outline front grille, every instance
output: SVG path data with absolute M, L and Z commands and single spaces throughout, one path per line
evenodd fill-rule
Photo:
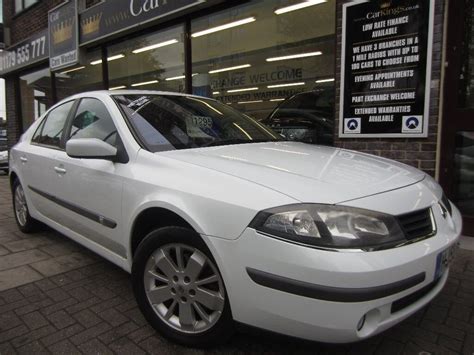
M 427 209 L 420 210 L 399 216 L 397 217 L 401 227 L 404 233 L 407 240 L 411 240 L 416 239 L 423 237 L 427 237 L 433 235 L 435 230 L 431 215 L 431 208 L 425 208 Z
M 397 312 L 413 304 L 422 298 L 430 292 L 436 287 L 440 280 L 438 279 L 417 291 L 402 298 L 392 303 L 391 310 L 392 314 Z

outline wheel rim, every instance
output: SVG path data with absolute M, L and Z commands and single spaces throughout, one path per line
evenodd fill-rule
M 24 192 L 24 191 L 21 185 L 20 185 L 16 188 L 15 193 L 15 210 L 16 216 L 18 221 L 21 226 L 25 226 L 26 224 L 28 211 L 27 207 L 26 198 Z
M 224 308 L 225 300 L 225 293 L 222 279 L 215 265 L 204 253 L 193 247 L 182 244 L 168 244 L 157 249 L 150 257 L 145 267 L 144 282 L 147 298 L 155 312 L 167 325 L 181 332 L 191 334 L 201 333 L 213 327 L 220 318 Z

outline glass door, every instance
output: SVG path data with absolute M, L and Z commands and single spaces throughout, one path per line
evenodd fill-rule
M 449 1 L 449 10 L 447 52 L 447 64 L 445 76 L 443 121 L 442 133 L 440 181 L 449 197 L 458 207 L 463 215 L 465 235 L 474 236 L 474 2 L 470 0 Z

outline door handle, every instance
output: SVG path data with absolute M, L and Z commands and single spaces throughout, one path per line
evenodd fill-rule
M 25 157 L 20 157 L 20 161 L 23 163 L 27 163 L 28 161 L 29 160 Z
M 59 167 L 54 167 L 54 169 L 57 173 L 62 175 L 66 174 L 67 170 L 63 168 Z

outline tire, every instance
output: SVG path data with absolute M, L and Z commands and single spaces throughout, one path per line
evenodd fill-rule
M 163 227 L 155 230 L 148 234 L 138 247 L 134 257 L 132 269 L 132 280 L 134 293 L 140 309 L 150 324 L 160 333 L 167 338 L 181 345 L 204 348 L 219 345 L 226 342 L 233 333 L 234 327 L 229 301 L 226 295 L 225 286 L 215 261 L 206 245 L 198 234 L 188 229 L 179 227 Z
M 22 186 L 18 179 L 16 179 L 13 184 L 12 194 L 14 214 L 15 220 L 19 228 L 22 232 L 27 234 L 35 232 L 40 229 L 40 224 L 38 221 L 31 217 L 27 204 L 25 194 Z

